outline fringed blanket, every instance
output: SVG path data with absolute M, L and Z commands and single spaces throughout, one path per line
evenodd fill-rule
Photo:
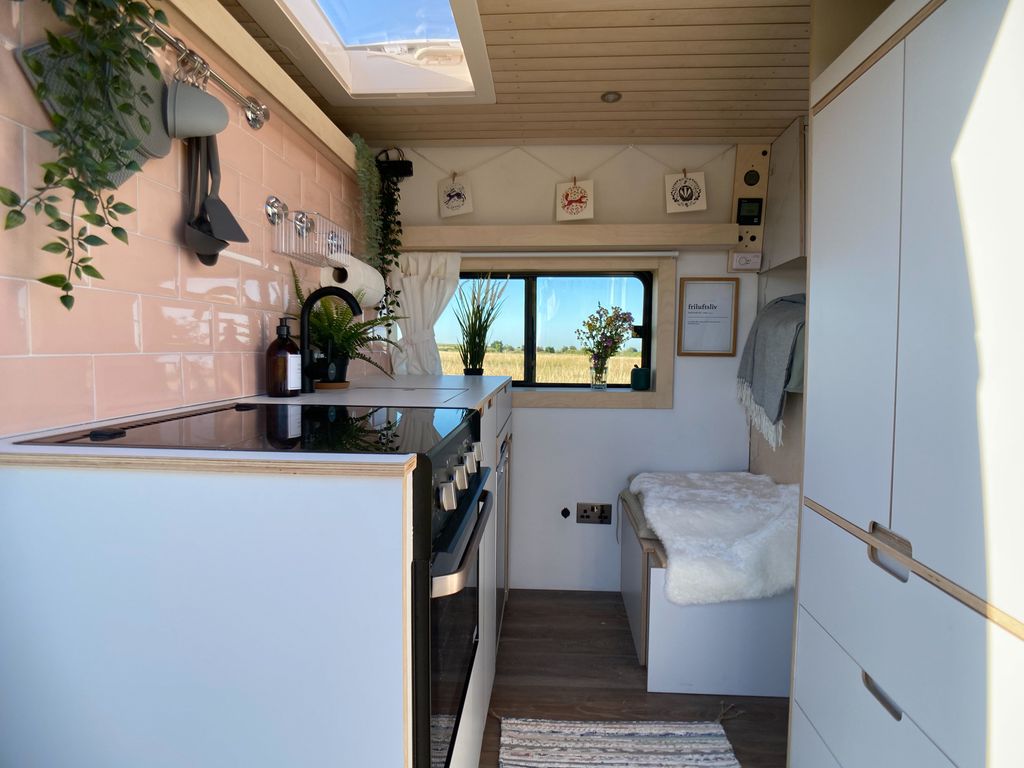
M 666 597 L 673 603 L 684 605 L 770 597 L 792 588 L 795 582 L 799 485 L 776 485 L 769 477 L 742 472 L 717 472 L 713 473 L 641 473 L 631 481 L 630 490 L 642 499 L 644 513 L 667 552 Z
M 758 430 L 773 449 L 782 444 L 782 416 L 785 400 L 785 388 L 791 369 L 796 341 L 805 322 L 805 294 L 795 294 L 771 301 L 758 313 L 744 347 L 737 375 L 737 393 L 746 410 L 748 422 Z

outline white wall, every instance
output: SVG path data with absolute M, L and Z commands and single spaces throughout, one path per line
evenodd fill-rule
M 619 557 L 616 526 L 579 525 L 574 522 L 576 501 L 615 503 L 630 474 L 650 470 L 745 470 L 748 462 L 748 433 L 741 408 L 735 398 L 735 375 L 739 357 L 717 358 L 675 357 L 674 409 L 670 410 L 518 409 L 513 414 L 515 440 L 512 491 L 511 584 L 514 588 L 619 590 Z M 724 222 L 731 219 L 734 152 L 723 146 L 658 146 L 640 148 L 599 146 L 548 146 L 527 148 L 541 163 L 519 150 L 491 147 L 415 149 L 440 167 L 405 149 L 416 175 L 402 183 L 402 212 L 404 225 L 550 223 L 554 221 L 554 184 L 575 175 L 580 178 L 610 158 L 591 178 L 595 179 L 596 223 Z M 704 169 L 709 190 L 709 211 L 690 214 L 665 214 L 663 198 L 663 175 L 686 168 L 691 171 L 713 159 Z M 471 170 L 475 213 L 442 221 L 437 215 L 436 184 L 452 170 Z M 678 261 L 678 275 L 725 275 L 726 252 L 683 252 Z M 756 276 L 741 276 L 738 344 L 741 349 L 756 310 Z M 568 521 L 559 514 L 564 506 L 574 512 Z

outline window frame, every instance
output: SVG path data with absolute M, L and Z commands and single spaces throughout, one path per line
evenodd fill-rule
M 524 308 L 523 325 L 524 379 L 512 379 L 513 388 L 525 388 L 587 389 L 591 384 L 574 382 L 536 382 L 536 360 L 538 348 L 536 338 L 537 327 L 536 302 L 537 280 L 541 278 L 574 278 L 578 277 L 599 278 L 629 277 L 639 279 L 643 288 L 643 298 L 640 322 L 633 329 L 641 329 L 639 338 L 641 342 L 641 367 L 651 368 L 654 332 L 652 323 L 655 276 L 653 270 L 609 270 L 605 271 L 561 269 L 557 270 L 518 269 L 497 271 L 460 270 L 460 280 L 484 279 L 489 275 L 494 279 L 512 279 L 524 281 Z M 630 383 L 609 383 L 608 389 L 630 389 Z
M 512 403 L 515 408 L 549 408 L 572 409 L 606 408 L 617 409 L 669 409 L 673 407 L 676 352 L 675 340 L 676 292 L 678 288 L 677 260 L 675 254 L 655 255 L 633 255 L 626 251 L 619 255 L 593 254 L 577 251 L 567 251 L 564 255 L 552 254 L 539 255 L 527 252 L 494 254 L 478 253 L 463 256 L 461 270 L 465 272 L 491 273 L 496 276 L 517 271 L 578 272 L 650 271 L 654 274 L 651 327 L 652 331 L 651 388 L 646 391 L 616 388 L 604 391 L 564 387 L 517 387 L 512 389 Z

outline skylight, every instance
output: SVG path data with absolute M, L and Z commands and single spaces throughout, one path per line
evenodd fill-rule
M 366 103 L 392 103 L 398 99 L 434 100 L 443 97 L 460 97 L 493 101 L 493 89 L 476 2 L 469 0 L 272 0 L 240 0 L 326 97 L 337 105 L 351 100 Z M 459 31 L 469 31 L 470 39 L 465 47 Z M 302 39 L 304 46 L 293 45 L 292 40 Z

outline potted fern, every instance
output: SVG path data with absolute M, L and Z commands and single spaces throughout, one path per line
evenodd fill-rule
M 482 375 L 488 334 L 496 319 L 504 300 L 503 295 L 508 281 L 497 284 L 488 274 L 486 278 L 470 281 L 468 293 L 466 290 L 467 284 L 462 285 L 456 295 L 455 316 L 462 333 L 462 341 L 457 346 L 464 368 L 464 375 Z
M 347 373 L 349 363 L 352 359 L 365 361 L 390 377 L 393 376 L 368 354 L 367 347 L 374 342 L 396 345 L 394 341 L 378 332 L 396 318 L 384 317 L 355 321 L 352 311 L 344 302 L 328 297 L 317 304 L 310 313 L 310 344 L 318 350 L 321 355 L 314 360 L 312 373 L 313 378 L 321 382 L 320 387 L 348 387 Z M 291 269 L 296 296 L 301 308 L 306 298 L 293 265 Z M 363 298 L 360 291 L 354 296 L 361 305 Z

